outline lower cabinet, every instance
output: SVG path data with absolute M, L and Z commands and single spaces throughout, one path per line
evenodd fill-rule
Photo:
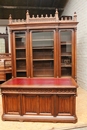
M 28 121 L 36 121 L 60 122 L 71 122 L 75 123 L 77 120 L 75 112 L 75 108 L 76 94 L 76 89 L 74 88 L 57 89 L 53 88 L 49 89 L 13 89 L 5 88 L 7 89 L 2 89 L 2 93 L 3 93 L 2 97 L 3 103 L 3 112 L 2 119 L 5 120 L 11 120 Z

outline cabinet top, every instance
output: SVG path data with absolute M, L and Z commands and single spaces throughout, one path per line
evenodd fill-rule
M 66 23 L 66 22 L 70 23 L 74 22 L 72 23 L 77 23 L 77 16 L 76 12 L 75 12 L 73 17 L 69 16 L 60 17 L 62 18 L 60 19 L 59 20 L 58 11 L 56 8 L 55 14 L 53 17 L 51 13 L 49 17 L 48 18 L 47 14 L 46 14 L 45 18 L 42 14 L 40 18 L 38 14 L 36 18 L 34 15 L 31 17 L 30 16 L 28 11 L 27 9 L 26 15 L 26 19 L 24 20 L 25 19 L 19 20 L 21 19 L 16 20 L 12 20 L 12 17 L 10 13 L 9 20 L 9 25 L 20 24 L 28 24 L 35 23 L 33 24 L 38 23 L 62 23 L 60 22 Z
M 77 84 L 73 78 L 14 78 L 12 79 L 11 79 L 2 84 L 1 87 L 2 88 L 8 87 L 9 88 L 76 88 L 77 86 Z

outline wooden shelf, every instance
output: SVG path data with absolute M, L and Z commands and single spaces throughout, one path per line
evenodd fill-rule
M 54 59 L 33 59 L 33 61 L 54 61 Z
M 62 64 L 61 67 L 72 67 L 72 65 L 70 64 Z
M 23 57 L 21 58 L 16 58 L 16 60 L 25 60 L 27 59 Z
M 23 47 L 19 46 L 21 47 L 16 47 L 16 50 L 25 50 L 27 48 Z
M 69 42 L 61 42 L 61 45 L 71 45 L 73 43 Z
M 54 47 L 50 46 L 37 46 L 39 47 L 35 46 L 37 47 L 33 47 L 33 49 L 54 49 Z
M 33 42 L 38 41 L 54 41 L 54 39 L 36 39 L 32 40 Z
M 26 72 L 26 70 L 21 69 L 17 69 L 16 72 Z
M 72 56 L 71 53 L 61 53 L 61 56 L 65 56 L 63 57 L 70 56 L 71 57 Z

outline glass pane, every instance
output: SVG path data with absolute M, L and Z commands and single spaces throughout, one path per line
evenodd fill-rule
M 53 32 L 33 32 L 32 35 L 32 42 L 33 40 L 32 46 L 35 47 L 42 46 L 42 47 L 46 46 L 50 46 L 48 47 L 53 46 L 54 42 L 53 41 Z
M 71 54 L 72 50 L 71 43 L 69 46 L 68 44 L 64 45 L 61 44 L 61 53 L 66 53 Z
M 26 77 L 26 72 L 17 72 L 16 75 L 17 73 L 17 77 Z
M 50 32 L 46 31 L 48 32 L 33 32 L 32 35 L 33 40 L 40 39 L 45 39 L 43 40 L 48 39 L 53 39 L 53 32 L 52 31 Z
M 70 30 L 66 30 L 68 31 L 61 31 L 60 34 L 60 39 L 61 43 L 71 43 L 72 41 L 72 31 Z
M 54 76 L 54 65 L 53 61 L 48 62 L 50 61 L 34 61 L 34 69 L 33 67 L 34 71 L 34 76 L 38 77 L 39 76 L 43 76 L 41 77 L 46 76 L 44 77 L 48 76 L 51 77 L 49 76 Z
M 53 59 L 54 55 L 53 49 L 37 49 L 33 50 L 33 59 Z
M 33 32 L 32 35 L 32 43 L 33 49 L 32 47 L 33 61 L 33 76 L 36 77 L 40 76 L 45 77 L 49 76 L 50 77 L 54 76 L 54 33 L 52 30 L 51 32 L 49 31 L 40 32 L 42 31 L 38 32 Z
M 72 61 L 71 56 L 61 56 L 61 64 L 64 65 L 71 65 Z
M 15 35 L 15 40 L 16 46 L 15 44 L 16 48 L 20 48 L 23 47 L 24 49 L 25 45 L 25 42 L 26 44 L 25 39 L 25 32 L 16 32 Z
M 16 58 L 26 58 L 26 50 L 24 49 L 17 49 L 16 52 Z
M 72 72 L 72 68 L 70 67 L 62 67 L 61 70 L 61 75 L 64 76 L 71 76 Z
M 17 70 L 26 70 L 26 61 L 24 60 L 17 60 L 16 62 L 16 66 Z
M 60 33 L 60 44 L 61 50 L 60 48 L 61 52 L 61 76 L 71 76 L 72 72 L 72 31 L 70 30 L 62 30 Z

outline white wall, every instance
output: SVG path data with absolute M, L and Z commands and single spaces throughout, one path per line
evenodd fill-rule
M 68 15 L 72 16 L 75 11 L 77 14 L 77 20 L 79 23 L 77 27 L 77 79 L 78 85 L 82 87 L 87 90 L 87 0 L 69 0 L 64 9 L 64 11 L 62 15 Z

